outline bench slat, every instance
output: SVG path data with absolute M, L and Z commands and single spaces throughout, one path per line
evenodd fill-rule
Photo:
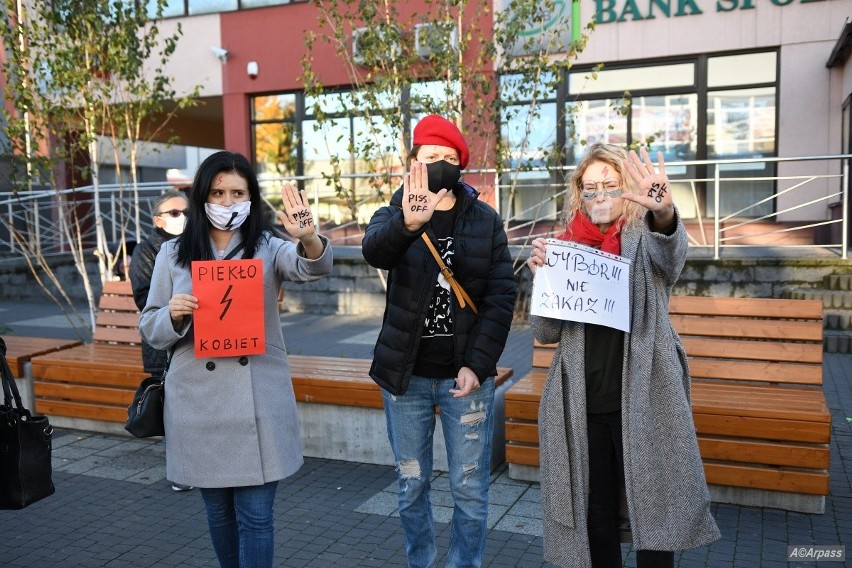
M 761 341 L 691 337 L 682 335 L 682 340 L 688 357 L 707 357 L 723 359 L 761 360 L 772 361 L 799 362 L 821 364 L 822 360 L 822 344 L 791 343 L 768 341 Z
M 766 468 L 710 462 L 705 462 L 704 466 L 707 483 L 739 487 L 743 487 L 817 495 L 829 495 L 829 480 L 828 473 L 820 473 L 777 468 Z
M 139 314 L 135 312 L 100 311 L 97 315 L 96 320 L 96 325 L 100 326 L 119 327 L 138 330 L 139 318 Z
M 118 344 L 132 344 L 141 345 L 141 337 L 138 329 L 134 329 L 111 327 L 97 327 L 93 335 L 93 340 L 100 343 L 109 345 Z
M 743 438 L 756 438 L 788 442 L 800 442 L 809 443 L 811 448 L 814 444 L 828 444 L 830 436 L 830 425 L 820 423 L 777 419 L 762 419 L 700 414 L 694 414 L 696 429 L 699 438 L 705 438 L 709 435 L 733 436 Z M 513 416 L 506 421 L 506 441 L 538 444 L 539 432 L 537 421 Z
M 538 424 L 533 422 L 521 422 L 511 419 L 506 421 L 506 440 L 512 442 L 525 443 L 537 445 L 539 442 L 539 433 Z
M 782 387 L 751 387 L 739 385 L 729 385 L 694 382 L 692 386 L 692 407 L 694 413 L 715 414 L 808 421 L 830 423 L 830 414 L 821 391 L 802 389 L 786 389 Z
M 701 358 L 689 358 L 690 375 L 694 379 L 703 378 L 729 380 L 771 382 L 819 386 L 823 384 L 822 366 L 813 364 L 785 363 L 758 361 L 724 360 Z
M 827 470 L 829 466 L 829 450 L 827 445 L 819 446 L 763 441 L 699 437 L 698 442 L 702 458 L 733 462 L 756 463 L 769 465 L 788 466 Z
M 133 313 L 138 313 L 138 309 L 132 296 L 132 291 L 130 295 L 108 295 L 102 296 L 98 304 L 99 311 L 111 311 Z
M 822 321 L 823 315 L 823 306 L 820 300 L 791 300 L 763 298 L 733 298 L 682 296 L 671 296 L 669 307 L 669 314 L 685 314 L 719 316 L 734 316 L 771 318 L 812 319 Z
M 107 281 L 102 284 L 102 297 L 105 296 L 115 295 L 132 296 L 132 286 L 129 280 L 110 280 L 112 281 Z
M 105 387 L 100 387 L 63 383 L 53 383 L 37 381 L 34 385 L 34 393 L 43 399 L 62 399 L 72 401 L 100 403 L 119 406 L 126 408 L 132 402 L 134 392 L 129 390 Z
M 511 463 L 540 467 L 540 455 L 538 445 L 532 445 L 513 443 L 506 443 L 506 462 Z
M 539 405 L 538 401 L 522 401 L 505 399 L 505 414 L 507 419 L 512 418 L 510 419 L 537 421 L 538 417 Z
M 670 319 L 675 330 L 681 335 L 709 336 L 714 337 L 734 337 L 746 339 L 754 339 L 796 341 L 810 341 L 822 343 L 822 321 L 819 326 L 815 326 L 813 321 L 780 321 L 757 319 L 750 319 L 739 317 L 708 317 L 704 315 L 671 315 Z
M 694 423 L 699 434 L 704 434 L 758 438 L 763 438 L 771 440 L 784 440 L 794 442 L 806 442 L 822 444 L 829 443 L 831 427 L 830 423 L 822 422 L 787 420 L 768 418 L 757 418 L 738 416 L 731 416 L 693 412 Z
M 294 382 L 294 390 L 297 402 L 318 403 L 369 408 L 384 408 L 381 393 L 378 387 L 374 390 L 352 388 L 330 389 L 320 383 L 305 381 Z
M 36 412 L 43 414 L 77 418 L 81 418 L 111 422 L 124 423 L 127 418 L 127 407 L 115 407 L 100 405 L 75 402 L 36 399 L 35 404 Z

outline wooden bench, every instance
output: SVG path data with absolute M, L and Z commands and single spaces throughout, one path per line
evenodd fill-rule
M 36 408 L 38 412 L 50 415 L 55 425 L 122 434 L 127 408 L 139 383 L 146 375 L 143 370 L 138 322 L 139 313 L 133 300 L 129 281 L 105 283 L 92 343 L 33 358 L 32 363 Z M 370 463 L 394 464 L 388 443 L 380 387 L 369 377 L 370 359 L 291 355 L 289 359 L 294 390 L 300 414 L 304 452 L 306 456 Z M 512 371 L 504 368 L 499 370 L 496 380 L 499 401 L 495 405 L 495 438 L 491 464 L 495 467 L 503 463 L 504 448 L 502 392 L 506 390 Z M 442 435 L 438 432 L 435 437 L 436 454 L 435 469 L 447 469 Z
M 688 356 L 692 378 L 691 397 L 694 420 L 708 484 L 715 501 L 823 513 L 825 497 L 829 491 L 829 445 L 832 421 L 822 388 L 823 312 L 821 301 L 801 300 L 685 297 L 671 297 L 670 314 L 673 325 L 682 339 Z M 510 477 L 536 480 L 538 473 L 538 404 L 556 345 L 534 345 L 533 369 L 506 393 L 506 453 Z
M 58 339 L 26 336 L 6 335 L 3 339 L 7 347 L 6 358 L 13 376 L 16 380 L 25 407 L 33 409 L 33 402 L 31 361 L 33 357 L 77 346 L 82 344 L 81 340 Z
M 33 357 L 77 346 L 82 344 L 82 340 L 73 340 L 11 335 L 4 335 L 3 339 L 7 348 L 6 358 L 14 377 L 25 377 L 28 371 L 27 366 Z
M 75 347 L 35 357 L 31 360 L 32 368 L 36 411 L 51 416 L 55 425 L 109 431 L 121 431 L 127 415 L 127 408 L 138 385 L 145 376 L 142 363 L 141 340 L 138 329 L 139 312 L 133 299 L 130 281 L 104 282 L 92 342 Z M 114 428 L 103 428 L 104 424 L 113 424 Z

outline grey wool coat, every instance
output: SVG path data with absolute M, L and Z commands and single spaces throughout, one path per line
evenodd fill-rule
M 627 506 L 633 545 L 638 549 L 681 550 L 709 544 L 721 535 L 710 512 L 710 498 L 699 453 L 690 406 L 690 379 L 685 351 L 667 316 L 670 292 L 686 261 L 687 235 L 679 217 L 672 235 L 651 232 L 646 217 L 637 225 L 625 227 L 622 234 L 622 256 L 631 259 L 630 306 L 631 332 L 625 336 L 622 388 L 622 427 Z M 584 351 L 584 324 L 534 316 L 530 317 L 536 339 L 543 343 L 559 343 L 542 395 L 539 412 L 542 500 L 545 526 L 544 537 L 545 559 L 562 567 L 590 568 L 587 516 L 589 490 Z
M 277 304 L 277 297 L 282 281 L 312 281 L 331 272 L 333 255 L 330 244 L 322 237 L 325 248 L 321 257 L 315 260 L 305 258 L 295 244 L 267 234 L 260 242 L 254 258 L 262 259 L 266 350 L 264 354 L 241 357 L 196 358 L 194 352 L 193 325 L 191 321 L 178 330 L 173 328 L 167 304 L 175 293 L 192 294 L 191 269 L 175 264 L 176 241 L 165 242 L 157 256 L 147 303 L 140 316 L 140 333 L 154 348 L 175 350 L 166 376 L 165 397 L 165 417 L 167 477 L 172 482 L 206 488 L 249 486 L 280 480 L 296 472 L 303 463 L 298 416 Z M 242 241 L 241 233 L 235 232 L 225 252 L 229 252 Z

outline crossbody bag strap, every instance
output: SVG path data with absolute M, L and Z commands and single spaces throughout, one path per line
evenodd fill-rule
M 245 243 L 241 242 L 225 256 L 222 260 L 229 260 L 233 258 L 243 249 L 245 248 Z
M 468 303 L 475 314 L 478 314 L 478 310 L 475 304 L 455 278 L 452 271 L 443 261 L 434 245 L 424 231 L 421 235 L 431 253 L 439 267 L 440 271 L 450 284 L 460 305 L 463 309 Z

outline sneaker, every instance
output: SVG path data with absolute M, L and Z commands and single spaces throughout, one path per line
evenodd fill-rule
M 195 488 L 192 486 L 179 484 L 177 483 L 172 483 L 171 487 L 173 491 L 178 492 L 183 492 L 191 490 Z

